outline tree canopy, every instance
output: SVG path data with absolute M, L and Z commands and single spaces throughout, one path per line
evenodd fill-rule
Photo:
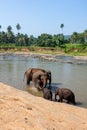
M 67 39 L 66 37 L 63 33 L 63 30 L 61 34 L 56 34 L 52 35 L 50 34 L 44 33 L 37 37 L 37 38 L 32 35 L 29 36 L 26 34 L 19 33 L 19 31 L 21 28 L 20 24 L 18 24 L 17 23 L 16 28 L 18 32 L 16 35 L 14 33 L 10 24 L 7 28 L 7 32 L 5 32 L 1 30 L 2 26 L 0 24 L 0 44 L 4 44 L 13 43 L 18 46 L 34 46 L 49 47 L 55 47 L 59 46 L 60 47 L 64 47 L 62 46 L 66 43 L 68 44 L 70 43 L 75 44 L 73 43 L 78 44 L 78 43 L 81 44 L 87 44 L 87 29 L 82 32 L 83 33 L 73 32 L 73 34 L 69 36 L 68 37 Z M 64 28 L 64 24 L 61 24 L 60 27 L 62 29 Z

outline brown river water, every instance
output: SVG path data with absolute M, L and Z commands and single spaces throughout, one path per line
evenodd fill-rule
M 23 81 L 24 73 L 27 69 L 31 67 L 38 68 L 42 68 L 46 70 L 51 70 L 52 74 L 52 90 L 53 94 L 56 87 L 65 87 L 71 89 L 74 93 L 76 98 L 77 106 L 82 107 L 83 107 L 87 108 L 87 62 L 86 60 L 84 64 L 84 61 L 76 60 L 71 57 L 59 56 L 55 57 L 59 60 L 57 61 L 51 61 L 42 59 L 38 57 L 28 56 L 30 55 L 25 55 L 5 54 L 1 54 L 0 57 L 0 82 L 2 82 L 9 85 L 22 90 L 27 91 L 32 94 L 38 96 L 42 96 L 42 92 L 37 90 L 34 86 L 33 88 L 33 84 L 32 82 L 30 86 L 26 86 L 26 78 L 24 82 Z M 64 62 L 59 62 L 62 61 Z M 68 61 L 70 62 L 67 62 Z

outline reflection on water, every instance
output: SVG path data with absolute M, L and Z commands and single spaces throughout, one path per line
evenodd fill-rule
M 0 82 L 2 82 L 15 87 L 16 88 L 23 90 L 26 90 L 32 94 L 36 95 L 37 96 L 41 96 L 42 98 L 42 91 L 38 91 L 36 88 L 31 85 L 32 86 L 26 86 L 26 80 L 23 82 L 24 73 L 27 69 L 31 67 L 42 68 L 47 70 L 51 70 L 52 74 L 52 92 L 54 93 L 56 87 L 65 87 L 70 89 L 75 93 L 76 97 L 76 99 L 78 106 L 86 107 L 87 109 L 87 65 L 70 64 L 66 63 L 58 62 L 49 61 L 37 58 L 31 57 L 27 55 L 26 56 L 20 55 L 0 55 Z M 72 57 L 62 57 L 64 61 L 65 60 L 73 60 Z M 75 62 L 77 62 L 76 59 Z M 61 58 L 60 56 L 59 58 Z

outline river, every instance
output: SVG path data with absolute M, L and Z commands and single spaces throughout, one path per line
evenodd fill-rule
M 71 89 L 75 94 L 77 104 L 79 107 L 83 107 L 87 108 L 87 64 L 82 64 L 83 63 L 82 59 L 81 61 L 75 60 L 71 57 L 65 57 L 57 56 L 58 61 L 55 62 L 53 61 L 42 59 L 38 57 L 32 57 L 28 55 L 24 55 L 8 54 L 1 54 L 0 57 L 0 82 L 2 82 L 9 85 L 14 87 L 18 89 L 25 90 L 35 95 L 42 96 L 42 93 L 37 91 L 34 86 L 33 88 L 31 83 L 31 86 L 26 86 L 26 79 L 24 83 L 23 81 L 24 73 L 27 69 L 31 67 L 38 68 L 42 68 L 46 70 L 51 70 L 52 74 L 52 88 L 53 94 L 56 87 L 65 87 Z M 73 65 L 71 62 L 67 62 L 67 60 L 73 61 Z M 60 62 L 60 60 L 61 59 L 65 62 Z M 79 64 L 80 62 L 81 64 Z

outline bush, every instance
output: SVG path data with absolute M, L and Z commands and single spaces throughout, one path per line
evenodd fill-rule
M 66 53 L 73 52 L 87 52 L 87 45 L 81 44 L 66 44 L 65 47 L 65 51 Z

